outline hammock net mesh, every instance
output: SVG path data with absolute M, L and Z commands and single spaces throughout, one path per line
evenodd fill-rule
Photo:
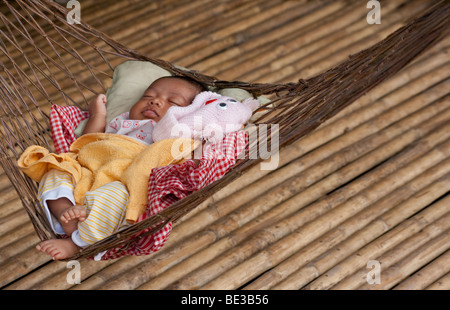
M 39 237 L 43 240 L 55 237 L 40 210 L 37 198 L 37 185 L 18 169 L 16 162 L 21 153 L 30 145 L 41 145 L 53 150 L 49 122 L 50 105 L 74 105 L 83 109 L 96 94 L 105 92 L 111 84 L 114 68 L 125 60 L 138 60 L 149 61 L 177 75 L 188 76 L 209 86 L 220 88 L 242 88 L 256 96 L 265 95 L 273 101 L 265 107 L 265 113 L 255 123 L 279 124 L 279 131 L 270 133 L 266 142 L 270 144 L 271 135 L 278 135 L 280 149 L 285 147 L 313 130 L 374 87 L 400 70 L 419 54 L 445 36 L 449 28 L 449 1 L 440 2 L 375 45 L 349 57 L 339 65 L 309 79 L 280 84 L 268 83 L 248 83 L 240 81 L 226 81 L 194 71 L 180 68 L 166 61 L 143 55 L 122 45 L 101 32 L 84 23 L 72 24 L 67 21 L 67 9 L 52 1 L 45 0 L 11 1 L 3 0 L 1 4 L 8 7 L 7 13 L 0 13 L 0 159 L 2 166 L 15 188 L 34 225 Z M 146 228 L 159 224 L 154 230 L 169 222 L 174 222 L 261 160 L 249 155 L 239 161 L 235 167 L 221 179 L 177 202 L 156 216 L 135 224 L 125 230 L 83 250 L 74 258 L 89 257 L 113 247 L 128 247 L 133 241 L 129 237 Z M 257 148 L 248 145 L 249 152 Z

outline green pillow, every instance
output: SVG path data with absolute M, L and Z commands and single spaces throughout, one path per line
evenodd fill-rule
M 171 76 L 170 72 L 150 62 L 144 61 L 136 61 L 126 61 L 116 67 L 114 71 L 112 85 L 106 92 L 107 100 L 107 119 L 106 117 L 107 124 L 115 117 L 125 112 L 128 112 L 131 108 L 141 97 L 150 84 L 157 79 L 164 76 Z M 211 91 L 215 91 L 223 95 L 231 97 L 241 101 L 252 96 L 250 93 L 244 90 L 237 88 L 232 88 L 217 90 L 210 88 Z M 87 121 L 86 119 L 79 124 L 74 132 L 77 137 L 81 136 Z M 269 100 L 263 97 L 258 98 L 262 105 Z
M 171 76 L 170 72 L 150 62 L 138 61 L 126 61 L 115 68 L 114 73 L 112 86 L 106 91 L 107 101 L 107 124 L 115 117 L 125 112 L 128 112 L 131 108 L 142 96 L 151 83 L 157 79 L 164 76 Z

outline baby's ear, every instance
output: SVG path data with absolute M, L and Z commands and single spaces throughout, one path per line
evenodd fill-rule
M 246 98 L 242 103 L 250 108 L 252 111 L 253 112 L 259 108 L 260 106 L 260 102 L 256 99 L 250 98 Z

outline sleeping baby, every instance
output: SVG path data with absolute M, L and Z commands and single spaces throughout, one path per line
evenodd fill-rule
M 106 95 L 101 94 L 95 100 L 91 102 L 88 108 L 89 115 L 89 119 L 82 134 L 100 132 L 113 133 L 126 135 L 137 139 L 147 144 L 152 144 L 152 130 L 156 122 L 160 121 L 170 107 L 174 106 L 183 107 L 187 106 L 191 104 L 196 95 L 207 89 L 204 86 L 193 80 L 185 77 L 177 76 L 162 77 L 158 79 L 149 86 L 140 99 L 128 112 L 122 114 L 114 119 L 106 127 Z
M 109 183 L 99 188 L 86 193 L 84 205 L 76 205 L 73 192 L 75 185 L 72 176 L 68 173 L 54 169 L 46 173 L 39 183 L 38 196 L 53 229 L 58 234 L 65 234 L 71 238 L 64 239 L 53 239 L 44 241 L 37 245 L 37 249 L 50 255 L 55 259 L 65 259 L 75 254 L 78 250 L 105 238 L 119 229 L 124 223 L 124 216 L 129 197 L 129 194 L 125 185 L 118 181 Z M 198 94 L 205 90 L 204 86 L 189 78 L 174 76 L 158 78 L 149 86 L 140 99 L 129 111 L 113 119 L 110 124 L 106 125 L 106 95 L 100 95 L 88 106 L 89 119 L 82 134 L 104 132 L 126 135 L 147 144 L 153 143 L 152 136 L 152 128 L 165 114 L 171 106 L 183 107 L 188 106 Z

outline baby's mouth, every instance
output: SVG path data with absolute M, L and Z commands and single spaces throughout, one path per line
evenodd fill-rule
M 157 112 L 151 109 L 147 109 L 143 111 L 142 114 L 145 117 L 151 119 L 155 118 L 159 116 Z

